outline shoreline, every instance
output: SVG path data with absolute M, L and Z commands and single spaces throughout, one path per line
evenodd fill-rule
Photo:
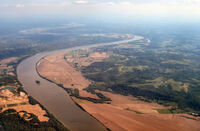
M 115 127 L 120 127 L 132 129 L 137 128 L 141 128 L 141 126 L 138 126 L 137 123 L 142 123 L 145 122 L 147 126 L 148 125 L 152 125 L 149 123 L 158 123 L 163 126 L 156 128 L 160 128 L 162 129 L 166 126 L 162 124 L 165 122 L 164 121 L 168 122 L 172 127 L 177 124 L 173 124 L 173 121 L 179 123 L 181 119 L 185 121 L 185 119 L 182 119 L 180 115 L 186 115 L 184 114 L 180 114 L 176 115 L 177 117 L 173 117 L 174 115 L 170 113 L 165 115 L 161 113 L 158 112 L 157 109 L 164 109 L 165 111 L 165 107 L 160 107 L 162 106 L 155 103 L 149 103 L 125 96 L 120 96 L 119 94 L 115 94 L 108 92 L 102 92 L 105 96 L 110 97 L 111 97 L 113 101 L 112 101 L 111 105 L 104 105 L 92 103 L 87 103 L 87 101 L 82 101 L 72 96 L 72 99 L 82 107 L 90 114 L 96 118 L 102 123 L 110 129 L 118 129 Z M 40 74 L 44 76 L 47 79 L 56 83 L 61 87 L 65 87 L 68 92 L 67 88 L 70 89 L 70 88 L 74 89 L 75 88 L 82 89 L 82 87 L 72 87 L 65 84 L 67 83 L 71 83 L 68 79 L 69 77 L 69 80 L 73 80 L 72 84 L 73 83 L 78 80 L 79 77 L 74 77 L 73 72 L 72 74 L 70 70 L 75 70 L 74 66 L 69 67 L 68 65 L 64 66 L 66 62 L 67 61 L 63 61 L 63 56 L 66 52 L 60 52 L 62 53 L 53 54 L 44 58 L 44 60 L 40 60 L 41 64 L 42 65 L 38 64 L 37 68 Z M 127 120 L 127 127 L 119 125 L 124 122 L 126 122 L 122 119 L 128 119 L 130 120 Z M 120 114 L 125 116 L 122 118 L 119 117 Z M 54 72 L 59 72 L 59 74 L 54 75 Z M 120 103 L 115 103 L 118 102 L 125 103 L 121 106 Z M 68 73 L 68 71 L 70 75 L 63 75 L 67 73 Z M 150 127 L 154 128 L 157 126 L 152 126 Z M 142 122 L 141 119 L 145 120 Z M 61 79 L 64 77 L 66 79 Z M 119 118 L 117 119 L 112 119 L 114 118 Z M 134 120 L 138 122 L 135 123 Z M 135 119 L 131 118 L 135 117 Z M 186 124 L 186 126 L 190 126 L 188 125 Z M 115 112 L 116 114 L 112 113 Z M 83 87 L 86 88 L 86 86 Z M 121 100 L 118 99 L 120 98 Z M 118 105 L 115 104 L 120 104 Z M 143 106 L 142 108 L 140 107 Z M 111 113 L 112 115 L 109 114 Z
M 22 84 L 25 91 L 42 105 L 61 122 L 64 126 L 74 130 L 83 130 L 85 127 L 87 130 L 98 129 L 105 130 L 109 130 L 109 129 L 105 127 L 102 123 L 90 114 L 89 113 L 84 111 L 78 106 L 77 105 L 68 93 L 62 89 L 61 88 L 57 89 L 58 85 L 54 83 L 53 83 L 47 79 L 44 79 L 44 77 L 41 77 L 36 69 L 36 67 L 39 61 L 43 58 L 49 55 L 54 54 L 61 52 L 73 50 L 83 49 L 87 49 L 89 48 L 110 45 L 114 45 L 123 43 L 127 43 L 132 41 L 136 41 L 145 38 L 140 36 L 135 36 L 135 37 L 131 39 L 127 39 L 119 41 L 104 43 L 99 43 L 91 45 L 79 46 L 51 51 L 47 51 L 38 53 L 33 55 L 33 56 L 26 58 L 17 65 L 17 69 L 18 79 Z M 34 88 L 39 86 L 34 82 L 37 80 L 43 81 L 42 84 L 41 88 Z M 72 115 L 71 111 L 75 113 L 77 115 Z M 61 95 L 57 96 L 57 94 L 58 93 Z M 76 121 L 78 122 L 73 122 L 71 121 Z M 69 99 L 71 100 L 66 100 Z
M 55 84 L 59 87 L 63 89 L 63 90 L 68 93 L 71 99 L 80 109 L 88 114 L 95 119 L 101 124 L 109 131 L 111 130 L 107 127 L 101 122 L 91 114 L 84 109 L 83 107 L 73 100 L 70 94 L 65 90 L 64 89 L 65 88 L 60 85 L 48 79 L 40 74 L 40 71 L 39 73 L 37 66 L 38 68 L 38 63 L 41 62 L 39 61 L 43 59 L 47 56 L 42 57 L 37 63 L 36 62 L 35 68 L 39 76 L 44 79 L 50 82 Z

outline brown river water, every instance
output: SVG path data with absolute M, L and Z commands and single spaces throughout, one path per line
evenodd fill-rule
M 106 129 L 103 125 L 89 114 L 78 107 L 74 102 L 66 91 L 60 87 L 53 83 L 41 78 L 37 72 L 36 67 L 37 62 L 42 58 L 48 55 L 56 53 L 63 51 L 67 51 L 79 49 L 83 49 L 100 46 L 125 43 L 141 39 L 143 39 L 143 37 L 137 36 L 135 38 L 131 39 L 114 42 L 108 43 L 103 43 L 86 46 L 81 46 L 72 48 L 53 51 L 49 52 L 45 52 L 39 53 L 24 60 L 18 65 L 17 69 L 17 73 L 19 81 L 21 82 L 24 87 L 24 90 L 30 95 L 38 101 L 51 113 L 65 126 L 71 130 L 74 131 L 105 131 Z M 41 81 L 40 82 L 39 86 L 35 81 L 37 80 Z

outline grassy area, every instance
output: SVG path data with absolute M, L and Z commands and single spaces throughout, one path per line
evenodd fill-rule
M 175 114 L 184 113 L 184 111 L 179 109 L 155 109 L 161 114 Z
M 173 112 L 171 110 L 167 109 L 155 109 L 161 114 L 173 114 Z
M 188 119 L 197 120 L 195 121 L 200 121 L 199 119 L 196 119 L 192 117 L 182 116 L 183 117 Z
M 29 103 L 25 102 L 23 102 L 19 104 L 23 105 L 27 105 Z
M 136 111 L 129 108 L 127 108 L 124 110 L 135 112 L 137 114 L 144 114 L 142 112 Z
M 17 104 L 9 104 L 7 106 L 9 107 L 13 107 L 19 105 Z

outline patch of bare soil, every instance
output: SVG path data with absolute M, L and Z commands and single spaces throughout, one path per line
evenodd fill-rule
M 12 62 L 17 62 L 18 58 L 16 57 L 9 57 L 11 58 L 4 59 L 0 61 L 0 67 L 3 66 L 1 67 L 6 66 L 8 66 L 6 65 Z
M 76 63 L 79 67 L 84 66 L 88 66 L 95 62 L 99 62 L 103 60 L 104 59 L 109 57 L 106 52 L 93 52 L 95 53 L 91 53 L 87 56 L 81 56 L 81 58 L 79 54 L 75 55 L 71 56 L 73 55 L 66 56 L 66 58 L 67 62 L 68 62 L 73 65 Z
M 122 110 L 127 109 L 140 112 L 143 113 L 158 113 L 156 109 L 164 109 L 167 107 L 164 107 L 158 104 L 154 103 L 149 103 L 139 100 L 138 99 L 131 96 L 124 96 L 119 94 L 109 93 L 111 92 L 98 91 L 98 90 L 95 92 L 99 92 L 101 93 L 107 97 L 111 98 L 112 102 L 111 100 L 111 105 L 112 105 L 117 108 Z
M 107 92 L 100 92 L 104 94 L 104 95 L 111 98 L 112 100 L 111 104 L 98 104 L 82 102 L 79 103 L 83 108 L 97 119 L 102 122 L 105 126 L 114 131 L 123 131 L 135 130 L 140 131 L 147 130 L 156 131 L 160 130 L 165 131 L 163 130 L 169 131 L 167 130 L 180 131 L 190 131 L 188 130 L 196 131 L 200 130 L 200 121 L 198 121 L 186 118 L 183 116 L 189 116 L 185 114 L 160 114 L 155 110 L 153 109 L 161 109 L 166 108 L 154 103 L 149 103 L 138 100 L 130 96 L 124 96 Z
M 14 69 L 13 65 L 9 65 L 9 63 L 13 63 L 11 62 L 16 63 L 17 63 L 18 59 L 17 57 L 11 57 L 6 59 L 0 60 L 0 75 L 2 76 L 7 75 L 12 76 L 16 76 L 15 72 L 14 74 Z
M 46 115 L 46 111 L 42 109 L 39 105 L 40 104 L 33 105 L 27 104 L 29 105 L 20 105 L 12 107 L 3 108 L 2 112 L 8 109 L 13 109 L 17 111 L 18 112 L 23 111 L 27 111 L 25 112 L 31 113 L 38 117 L 38 119 L 42 122 L 46 122 L 50 119 L 44 115 Z M 23 116 L 23 113 L 20 113 L 21 116 Z M 27 118 L 26 120 L 28 120 Z
M 1 91 L 0 92 L 0 106 L 8 105 L 10 104 L 14 104 L 27 103 L 28 101 L 28 96 L 21 92 L 20 94 L 22 95 L 17 95 L 10 91 L 11 90 L 6 89 Z
M 28 96 L 24 93 L 22 92 L 18 93 L 20 94 L 14 93 L 11 91 L 7 89 L 0 91 L 0 107 L 3 108 L 1 111 L 2 112 L 9 109 L 13 109 L 17 111 L 18 112 L 22 111 L 26 111 L 27 113 L 31 113 L 37 116 L 38 118 L 41 122 L 47 121 L 50 119 L 47 117 L 43 115 L 46 115 L 46 111 L 41 108 L 37 103 L 37 105 L 33 105 L 29 104 Z M 23 113 L 20 113 L 21 116 L 23 116 Z M 1 90 L 3 88 L 2 86 Z M 28 120 L 30 119 L 25 119 Z
M 64 54 L 66 53 L 57 53 L 59 54 L 54 54 L 46 57 L 40 60 L 37 67 L 38 71 L 43 77 L 47 78 L 52 81 L 59 84 L 64 84 L 62 85 L 66 88 L 69 88 L 78 89 L 79 91 L 80 96 L 84 97 L 99 98 L 94 94 L 88 93 L 87 91 L 83 90 L 84 88 L 88 87 L 88 86 L 91 82 L 83 77 L 83 75 L 78 71 L 76 71 L 74 67 L 73 67 L 64 60 Z

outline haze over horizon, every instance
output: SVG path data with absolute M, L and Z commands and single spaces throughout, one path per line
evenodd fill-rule
M 135 19 L 142 19 L 163 20 L 167 20 L 191 22 L 198 21 L 200 20 L 200 0 L 167 0 L 169 1 L 161 0 L 108 0 L 110 1 L 102 0 L 41 0 L 33 0 L 35 1 L 27 0 L 0 0 L 0 18 L 6 18 L 10 19 L 21 18 L 31 18 L 29 17 L 35 18 L 72 18 L 70 17 L 77 18 L 75 17 L 83 18 L 98 19 L 118 20 L 123 20 L 127 21 Z

